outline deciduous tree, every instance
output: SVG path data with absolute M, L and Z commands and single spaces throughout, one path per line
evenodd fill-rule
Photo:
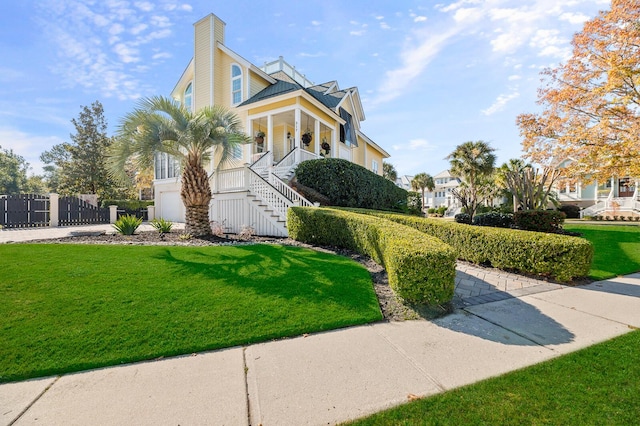
M 573 54 L 567 62 L 555 68 L 544 71 L 546 83 L 539 91 L 539 103 L 545 108 L 540 114 L 522 114 L 516 119 L 523 139 L 523 148 L 528 159 L 537 164 L 546 165 L 570 158 L 575 160 L 567 169 L 568 174 L 585 179 L 596 178 L 604 180 L 614 176 L 640 176 L 640 2 L 633 0 L 611 0 L 611 10 L 600 12 L 597 17 L 585 23 L 583 30 L 575 35 L 572 42 Z

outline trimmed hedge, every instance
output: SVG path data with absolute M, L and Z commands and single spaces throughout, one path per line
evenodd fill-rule
M 513 218 L 514 226 L 519 229 L 524 230 L 542 232 L 556 232 L 562 229 L 562 225 L 566 217 L 565 213 L 560 211 L 544 210 L 527 210 L 514 213 Z
M 473 226 L 457 223 L 382 212 L 360 211 L 397 222 L 414 228 L 440 239 L 454 248 L 459 259 L 478 264 L 489 264 L 497 268 L 555 277 L 558 281 L 567 282 L 575 278 L 588 276 L 593 256 L 593 246 L 585 239 L 562 235 L 509 229 Z
M 473 219 L 473 225 L 482 226 L 497 227 L 506 228 L 510 228 L 513 223 L 513 215 L 504 213 L 496 212 L 489 212 L 475 215 Z
M 288 226 L 289 236 L 296 240 L 313 244 L 335 246 L 352 250 L 370 257 L 385 267 L 391 288 L 401 297 L 410 302 L 433 304 L 442 304 L 450 301 L 454 294 L 455 266 L 455 253 L 451 247 L 439 240 L 418 231 L 387 220 L 345 211 L 323 208 L 290 207 L 288 211 Z
M 143 211 L 150 205 L 154 205 L 154 201 L 130 200 L 118 200 L 106 199 L 101 201 L 101 207 L 107 207 L 111 205 L 117 205 L 119 212 L 119 216 L 132 215 L 138 217 L 146 217 Z
M 408 194 L 406 190 L 400 188 L 389 180 L 372 172 L 361 166 L 346 160 L 333 158 L 302 161 L 297 167 L 295 173 L 296 179 L 300 184 L 313 189 L 326 196 L 332 206 L 350 207 L 383 210 L 406 211 Z

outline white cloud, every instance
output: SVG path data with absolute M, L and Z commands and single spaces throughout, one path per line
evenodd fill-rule
M 137 1 L 105 0 L 98 2 L 87 2 L 83 0 L 67 0 L 61 3 L 41 2 L 36 10 L 36 18 L 58 56 L 58 60 L 52 63 L 51 70 L 65 78 L 62 84 L 68 87 L 82 87 L 91 92 L 97 92 L 106 97 L 116 97 L 122 99 L 134 99 L 144 93 L 149 93 L 153 91 L 151 80 L 142 78 L 149 69 L 137 64 L 168 58 L 167 53 L 161 53 L 151 47 L 151 42 L 172 36 L 173 17 L 191 9 L 190 5 L 177 3 L 169 4 L 168 12 L 158 13 L 153 2 L 143 0 Z M 90 21 L 95 25 L 87 25 Z
M 427 21 L 427 17 L 425 16 L 417 16 L 414 18 L 414 22 L 423 22 Z
M 311 23 L 313 26 L 320 26 L 321 24 L 321 22 L 320 21 L 312 20 Z
M 567 21 L 572 24 L 583 24 L 591 18 L 586 15 L 581 13 L 572 13 L 568 12 L 560 15 L 560 20 Z
M 380 28 L 384 30 L 388 30 L 392 28 L 385 22 L 383 21 L 381 22 L 380 23 Z
M 425 139 L 420 138 L 418 139 L 412 139 L 406 144 L 401 144 L 403 145 L 397 144 L 393 145 L 392 148 L 395 151 L 405 151 L 430 150 L 434 147 Z
M 518 75 L 510 75 L 508 78 L 509 81 L 516 81 L 522 79 L 522 76 Z
M 503 110 L 507 103 L 519 97 L 519 91 L 515 90 L 508 94 L 503 94 L 499 95 L 492 105 L 485 109 L 481 111 L 483 115 L 488 116 L 492 115 Z
M 42 168 L 44 164 L 40 161 L 39 157 L 40 153 L 50 149 L 54 145 L 65 142 L 59 138 L 54 136 L 41 136 L 28 134 L 24 132 L 11 127 L 0 128 L 0 146 L 4 149 L 11 149 L 17 154 L 21 156 L 31 165 L 29 175 L 34 174 L 38 175 L 43 173 Z
M 351 30 L 349 34 L 353 36 L 361 36 L 365 34 L 367 32 L 364 30 L 353 30 L 352 32 Z
M 136 2 L 134 3 L 136 7 L 145 12 L 149 12 L 153 10 L 154 9 L 154 5 L 152 3 L 145 1 L 141 2 Z
M 152 59 L 156 60 L 161 59 L 167 59 L 172 57 L 172 54 L 171 54 L 167 52 L 161 52 L 154 54 L 152 57 Z

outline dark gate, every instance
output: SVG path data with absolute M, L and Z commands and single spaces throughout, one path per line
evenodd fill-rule
M 33 194 L 17 194 L 15 195 L 0 195 L 0 225 L 5 228 L 38 227 L 49 226 L 49 200 L 48 196 Z
M 103 208 L 97 207 L 87 202 L 76 197 L 59 197 L 59 225 L 63 226 L 89 224 L 96 224 L 109 223 L 109 208 Z

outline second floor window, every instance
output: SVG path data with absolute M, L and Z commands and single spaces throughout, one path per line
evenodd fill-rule
M 231 70 L 231 84 L 232 100 L 232 104 L 235 105 L 239 104 L 242 100 L 242 73 L 241 68 L 237 65 L 232 65 Z
M 186 108 L 190 111 L 192 111 L 192 83 L 189 83 L 184 93 L 184 104 Z

